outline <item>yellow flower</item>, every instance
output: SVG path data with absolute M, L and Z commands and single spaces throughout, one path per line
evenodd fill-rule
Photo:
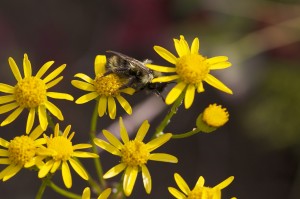
M 148 195 L 151 191 L 152 187 L 152 183 L 150 174 L 148 169 L 146 165 L 149 160 L 167 162 L 172 163 L 176 163 L 178 162 L 177 158 L 171 155 L 163 153 L 151 153 L 151 152 L 165 143 L 171 138 L 172 134 L 170 133 L 164 134 L 159 137 L 152 140 L 146 144 L 143 141 L 144 138 L 150 126 L 147 120 L 143 122 L 137 133 L 137 134 L 134 140 L 130 140 L 123 122 L 121 117 L 120 120 L 120 133 L 123 144 L 111 133 L 103 129 L 103 134 L 110 143 L 97 138 L 94 139 L 94 143 L 98 146 L 114 155 L 121 156 L 121 162 L 117 165 L 112 168 L 102 176 L 106 179 L 113 177 L 117 175 L 125 169 L 125 173 L 123 179 L 123 189 L 126 196 L 130 195 L 133 189 L 137 176 L 138 172 L 141 171 L 142 173 L 144 187 Z
M 48 101 L 48 97 L 53 98 L 60 99 L 73 100 L 72 96 L 68 94 L 55 92 L 48 92 L 48 88 L 49 89 L 59 83 L 63 78 L 63 76 L 57 77 L 64 69 L 67 66 L 64 64 L 59 67 L 44 78 L 42 80 L 42 77 L 54 62 L 55 61 L 51 61 L 47 62 L 43 65 L 35 76 L 32 76 L 32 71 L 31 64 L 28 58 L 27 54 L 24 54 L 23 64 L 24 74 L 24 78 L 22 78 L 21 74 L 13 58 L 8 59 L 10 67 L 17 82 L 16 86 L 11 86 L 6 84 L 0 83 L 0 92 L 8 93 L 8 95 L 0 97 L 0 114 L 8 112 L 15 109 L 1 124 L 1 126 L 7 125 L 15 120 L 26 107 L 29 111 L 26 127 L 26 133 L 29 133 L 34 123 L 36 113 L 38 114 L 39 122 L 43 130 L 46 130 L 48 123 L 46 113 L 47 109 L 55 116 L 60 120 L 64 120 L 62 113 L 55 105 Z
M 83 80 L 83 81 L 76 80 L 72 80 L 72 85 L 82 90 L 90 92 L 90 93 L 84 95 L 77 99 L 74 103 L 82 104 L 90 101 L 94 99 L 99 100 L 98 107 L 98 114 L 101 118 L 105 114 L 108 106 L 108 111 L 110 119 L 115 119 L 116 115 L 116 103 L 114 98 L 116 98 L 119 103 L 128 114 L 132 114 L 132 109 L 130 105 L 121 95 L 121 93 L 125 93 L 131 95 L 136 91 L 132 88 L 119 89 L 128 81 L 120 78 L 117 74 L 111 74 L 104 76 L 103 75 L 105 72 L 106 56 L 102 55 L 98 55 L 95 59 L 95 78 L 93 79 L 83 73 L 79 73 L 74 76 L 77 77 Z
M 172 187 L 168 187 L 169 192 L 176 198 L 179 199 L 221 199 L 221 190 L 228 186 L 233 180 L 234 179 L 233 175 L 225 180 L 212 188 L 204 186 L 204 177 L 200 176 L 194 188 L 191 190 L 185 181 L 179 174 L 175 173 L 174 176 L 176 182 L 181 191 L 177 190 L 177 189 Z
M 41 145 L 45 143 L 45 138 L 38 138 L 43 132 L 42 127 L 38 126 L 28 135 L 17 136 L 9 142 L 1 138 L 0 139 L 0 146 L 1 146 L 7 149 L 0 149 L 0 164 L 10 165 L 0 172 L 0 178 L 4 181 L 8 180 L 15 175 L 23 168 L 28 168 L 36 165 L 38 167 L 43 164 L 42 159 L 36 155 L 37 150 Z
M 107 199 L 109 196 L 111 192 L 111 188 L 108 188 L 106 189 L 99 195 L 97 199 Z M 86 187 L 83 192 L 82 195 L 82 199 L 90 199 L 91 192 L 89 187 Z
M 228 113 L 226 108 L 222 108 L 222 106 L 220 105 L 214 104 L 210 104 L 198 117 L 196 121 L 197 128 L 203 132 L 204 132 L 208 133 L 213 131 L 227 123 L 229 119 L 229 113 Z
M 67 126 L 63 133 L 61 134 L 59 129 L 59 125 L 56 124 L 53 134 L 49 137 L 45 135 L 44 136 L 46 140 L 47 147 L 43 147 L 38 151 L 38 155 L 47 158 L 47 162 L 40 169 L 38 173 L 38 177 L 41 178 L 45 177 L 49 173 L 55 173 L 57 169 L 61 166 L 62 176 L 65 186 L 69 189 L 72 185 L 72 179 L 70 169 L 68 163 L 68 161 L 72 168 L 76 171 L 78 175 L 82 177 L 83 179 L 88 180 L 88 176 L 85 170 L 73 157 L 88 158 L 95 158 L 99 157 L 98 155 L 93 153 L 81 151 L 76 151 L 79 149 L 91 148 L 93 146 L 89 144 L 79 144 L 73 145 L 71 141 L 75 133 L 76 132 L 72 132 L 69 136 L 70 128 L 71 130 L 71 125 Z
M 169 62 L 175 65 L 175 67 L 170 67 L 148 64 L 147 65 L 150 69 L 161 72 L 170 73 L 176 73 L 169 76 L 163 76 L 156 78 L 152 80 L 153 83 L 158 82 L 169 82 L 177 79 L 177 83 L 172 89 L 169 93 L 166 98 L 166 103 L 171 104 L 178 98 L 183 91 L 185 91 L 185 101 L 184 99 L 185 108 L 188 109 L 192 104 L 194 99 L 195 89 L 199 93 L 204 91 L 203 85 L 203 81 L 220 90 L 227 93 L 232 94 L 232 91 L 216 78 L 210 74 L 210 71 L 213 70 L 223 69 L 231 66 L 231 63 L 227 61 L 229 57 L 223 56 L 218 56 L 210 58 L 205 57 L 199 53 L 199 39 L 195 38 L 193 41 L 190 50 L 189 46 L 183 36 L 180 36 L 180 40 L 174 39 L 175 47 L 177 52 L 179 56 L 178 58 L 170 52 L 164 48 L 159 46 L 154 46 L 154 50 L 163 58 Z

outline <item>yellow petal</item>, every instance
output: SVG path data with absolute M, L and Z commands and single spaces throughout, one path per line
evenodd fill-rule
M 130 105 L 127 100 L 120 95 L 116 96 L 117 99 L 120 104 L 126 112 L 127 114 L 131 115 L 132 113 L 132 109 Z
M 95 64 L 94 62 L 95 68 L 95 75 L 99 74 L 100 73 L 104 73 L 105 71 L 105 67 L 106 61 L 107 63 L 106 56 L 104 55 L 97 55 L 95 59 Z
M 109 115 L 111 119 L 115 119 L 116 115 L 116 105 L 115 101 L 113 97 L 108 97 L 108 109 Z
M 5 174 L 5 175 L 2 180 L 3 180 L 4 183 L 6 181 L 18 173 L 22 168 L 22 166 L 20 165 L 13 165 Z
M 151 154 L 150 154 L 148 159 L 154 161 L 166 162 L 171 163 L 177 163 L 178 161 L 178 160 L 175 156 L 163 153 L 153 153 Z
M 107 199 L 111 193 L 111 188 L 108 188 L 106 189 L 101 193 L 97 199 Z
M 9 158 L 0 158 L 0 164 L 4 165 L 2 164 L 10 165 L 11 164 L 11 160 L 10 162 Z M 4 156 L 9 156 L 8 155 L 8 151 L 7 150 L 7 155 Z M 1 155 L 3 156 L 5 155 Z M 0 178 L 1 180 L 1 176 Z
M 40 124 L 42 129 L 45 130 L 46 130 L 48 125 L 48 121 L 46 111 L 46 107 L 43 105 L 42 105 L 38 107 L 38 112 L 39 122 Z
M 45 177 L 49 172 L 53 165 L 55 161 L 53 160 L 48 160 L 50 161 L 46 162 L 46 164 L 40 169 L 38 173 L 38 177 L 41 178 Z
M 124 192 L 127 197 L 131 195 L 133 188 L 134 187 L 138 172 L 138 169 L 139 168 L 135 167 L 128 166 L 126 169 L 124 176 L 123 184 L 123 188 Z
M 168 187 L 169 192 L 177 199 L 186 199 L 187 197 L 182 193 L 176 189 L 172 187 Z
M 176 86 L 174 86 L 168 94 L 166 98 L 166 104 L 172 104 L 179 96 L 183 91 L 185 89 L 186 85 L 186 83 L 182 82 L 178 82 Z
M 140 127 L 136 135 L 135 140 L 142 141 L 143 141 L 144 138 L 149 129 L 150 125 L 148 121 L 149 120 L 145 120 Z
M 1 126 L 4 126 L 14 121 L 20 114 L 23 110 L 25 108 L 20 107 L 18 108 L 11 113 L 1 124 Z
M 77 174 L 83 178 L 84 180 L 88 180 L 89 176 L 88 178 L 88 175 L 85 170 L 78 162 L 71 158 L 69 158 L 70 165 L 71 165 L 74 170 L 75 170 Z
M 56 77 L 65 69 L 66 65 L 67 64 L 64 64 L 60 66 L 56 69 L 43 79 L 43 81 L 45 84 L 49 82 Z
M 219 62 L 221 63 L 217 63 L 210 66 L 209 69 L 212 70 L 224 69 L 230 67 L 232 64 L 229 62 Z
M 163 72 L 168 73 L 172 72 L 176 72 L 176 68 L 174 67 L 169 67 L 157 65 L 151 64 L 147 64 L 146 66 L 151 69 L 155 71 Z
M 204 89 L 203 84 L 201 81 L 197 86 L 197 91 L 198 93 L 203 92 L 204 92 Z
M 54 162 L 52 168 L 51 167 L 50 173 L 55 173 L 60 166 L 62 161 L 60 160 L 58 160 Z
M 32 69 L 31 64 L 28 58 L 27 54 L 24 54 L 23 65 L 24 73 L 25 77 L 31 77 L 32 75 Z
M 52 98 L 59 99 L 63 99 L 71 101 L 73 101 L 74 98 L 70 95 L 65 93 L 53 92 L 47 92 L 47 96 Z
M 188 195 L 188 194 L 190 191 L 190 189 L 185 180 L 177 173 L 175 173 L 174 176 L 174 178 L 178 186 L 181 190 L 181 191 L 187 195 Z
M 121 116 L 119 120 L 120 128 L 120 132 L 121 138 L 123 142 L 124 143 L 130 142 L 129 141 L 129 137 L 125 126 L 124 125 L 122 118 Z
M 103 132 L 103 134 L 108 141 L 115 147 L 120 150 L 123 146 L 123 145 L 113 134 L 106 130 L 101 131 Z
M 100 139 L 96 138 L 93 140 L 96 145 L 101 148 L 114 155 L 121 156 L 122 156 L 121 152 L 114 146 Z
M 113 177 L 117 175 L 125 169 L 127 165 L 123 163 L 121 163 L 113 167 L 103 175 L 103 178 L 106 179 Z
M 234 180 L 234 176 L 231 176 L 229 177 L 222 182 L 215 186 L 214 188 L 216 188 L 220 189 L 220 190 L 225 188 L 226 187 Z
M 4 96 L 0 96 L 0 104 L 3 104 L 11 102 L 15 100 L 15 96 L 13 95 L 8 95 Z
M 120 92 L 125 93 L 130 95 L 134 94 L 135 90 L 136 89 L 130 88 L 126 88 L 121 90 L 120 91 Z
M 11 94 L 14 93 L 14 87 L 6 84 L 0 83 L 0 92 L 9 93 Z
M 7 141 L 0 137 L 0 146 L 2 146 L 6 148 L 8 148 L 10 143 L 10 142 Z
M 93 146 L 90 144 L 76 144 L 74 145 L 73 146 L 73 150 L 84 149 L 90 148 Z
M 39 124 L 30 134 L 29 136 L 32 140 L 36 140 L 43 132 L 43 130 Z
M 200 176 L 197 181 L 195 185 L 195 187 L 203 187 L 205 182 L 204 178 L 201 176 Z
M 73 77 L 77 77 L 80 78 L 85 81 L 91 84 L 93 84 L 94 80 L 88 76 L 82 73 L 78 73 Z
M 98 107 L 98 114 L 101 118 L 106 112 L 107 108 L 107 97 L 105 96 L 101 96 L 99 100 Z
M 64 120 L 64 118 L 61 112 L 54 104 L 49 101 L 46 101 L 45 104 L 46 107 L 50 112 L 52 114 L 60 120 Z
M 29 111 L 28 117 L 27 119 L 26 130 L 26 134 L 30 134 L 29 133 L 31 130 L 34 122 L 35 116 L 35 108 L 31 108 Z
M 22 77 L 18 68 L 18 67 L 13 58 L 9 57 L 8 61 L 11 69 L 15 78 L 18 82 L 22 79 Z
M 192 104 L 194 100 L 195 90 L 195 86 L 193 84 L 189 84 L 186 91 L 185 95 L 184 104 L 186 109 L 190 108 L 190 107 Z
M 206 78 L 203 80 L 205 81 L 212 86 L 220 90 L 229 94 L 233 94 L 232 90 L 230 89 L 226 86 L 220 81 L 213 76 L 209 74 L 207 74 Z
M 95 91 L 95 89 L 94 85 L 93 85 L 89 83 L 84 82 L 77 80 L 72 80 L 71 83 L 73 86 L 79 89 L 86 91 Z
M 44 75 L 49 68 L 53 65 L 54 61 L 49 61 L 47 62 L 40 68 L 35 77 L 40 78 Z
M 82 197 L 82 199 L 90 199 L 90 193 L 91 195 L 90 188 L 88 187 L 86 187 L 83 192 Z
M 62 164 L 62 175 L 64 183 L 67 188 L 71 188 L 72 186 L 72 179 L 69 166 L 68 166 L 67 162 L 63 161 Z
M 199 39 L 196 37 L 193 41 L 191 47 L 191 53 L 194 54 L 198 54 L 199 52 L 199 48 L 200 44 L 199 43 Z
M 169 82 L 174 80 L 179 79 L 179 75 L 172 75 L 168 76 L 162 76 L 155 78 L 151 81 L 152 83 L 163 82 Z
M 150 152 L 161 146 L 169 140 L 171 139 L 172 135 L 171 133 L 168 133 L 164 134 L 152 140 L 146 144 L 147 147 L 149 151 Z
M 209 65 L 213 65 L 218 63 L 225 62 L 229 59 L 228 58 L 227 56 L 218 56 L 210 58 L 209 57 L 206 61 Z
M 163 58 L 167 61 L 173 64 L 176 64 L 177 58 L 170 52 L 164 48 L 159 46 L 154 46 L 154 50 Z
M 9 153 L 8 150 L 4 149 L 0 149 L 0 157 L 8 157 Z
M 82 151 L 76 151 L 71 154 L 75 157 L 86 158 L 98 158 L 99 156 L 99 155 L 94 153 Z
M 96 92 L 91 92 L 89 93 L 84 95 L 79 98 L 74 102 L 77 104 L 82 104 L 90 101 L 98 97 L 98 93 Z
M 0 114 L 2 114 L 10 111 L 18 107 L 19 106 L 17 102 L 14 102 L 0 106 Z
M 48 89 L 58 84 L 63 78 L 63 76 L 61 76 L 57 78 L 46 84 L 47 89 Z
M 142 175 L 144 187 L 146 191 L 147 194 L 150 194 L 152 187 L 152 183 L 151 176 L 148 169 L 145 165 L 143 165 L 141 166 L 142 170 Z

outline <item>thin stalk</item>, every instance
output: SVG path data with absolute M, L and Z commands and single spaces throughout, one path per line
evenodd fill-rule
M 182 92 L 181 94 L 176 100 L 173 104 L 170 110 L 163 120 L 156 129 L 156 130 L 153 137 L 157 137 L 159 134 L 163 133 L 163 132 L 166 127 L 170 122 L 171 118 L 177 113 L 178 108 L 182 103 L 183 97 L 184 99 L 185 92 Z
M 185 133 L 179 134 L 173 134 L 172 137 L 174 139 L 180 139 L 189 137 L 200 132 L 200 130 L 196 128 L 196 129 L 193 130 Z
M 42 183 L 36 195 L 35 199 L 41 199 L 48 184 L 49 184 L 50 178 L 51 177 L 47 177 L 43 179 L 42 182 Z
M 80 199 L 82 198 L 81 195 L 76 194 L 72 192 L 66 190 L 59 187 L 52 182 L 50 180 L 49 184 L 49 188 L 50 187 L 56 192 L 63 196 L 68 197 L 66 198 L 76 199 Z
M 98 153 L 97 148 L 94 142 L 93 143 L 94 138 L 96 138 L 97 121 L 98 119 L 98 101 L 96 101 L 96 104 L 92 115 L 90 127 L 90 139 L 92 146 L 92 151 L 97 154 Z M 101 163 L 100 158 L 94 158 L 94 163 L 99 180 L 101 186 L 104 187 L 106 186 L 106 183 L 104 179 L 103 178 L 103 171 Z

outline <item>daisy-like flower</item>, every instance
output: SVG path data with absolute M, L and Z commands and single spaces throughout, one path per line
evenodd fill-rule
M 197 128 L 203 132 L 209 133 L 224 125 L 224 124 L 228 122 L 229 118 L 229 113 L 228 113 L 226 108 L 222 108 L 222 106 L 220 105 L 214 104 L 210 104 L 198 117 L 196 121 L 196 124 Z
M 147 120 L 143 122 L 137 133 L 137 134 L 134 140 L 130 140 L 121 117 L 120 120 L 120 133 L 123 144 L 111 133 L 103 129 L 103 134 L 110 143 L 97 138 L 94 139 L 94 143 L 98 146 L 114 155 L 122 157 L 120 163 L 112 168 L 104 174 L 103 178 L 107 179 L 113 177 L 117 175 L 125 169 L 125 173 L 123 179 L 123 189 L 126 196 L 130 196 L 132 192 L 137 176 L 138 172 L 141 171 L 145 190 L 149 194 L 152 188 L 152 182 L 150 174 L 148 169 L 146 165 L 149 160 L 165 162 L 174 163 L 178 162 L 177 158 L 171 155 L 163 153 L 151 153 L 151 152 L 165 143 L 171 138 L 172 134 L 168 133 L 164 134 L 159 137 L 152 140 L 146 144 L 143 141 L 144 138 L 150 126 Z
M 82 96 L 74 102 L 78 104 L 82 104 L 90 101 L 94 99 L 99 100 L 98 105 L 98 114 L 101 118 L 107 111 L 107 106 L 110 119 L 115 119 L 116 115 L 116 106 L 115 97 L 119 103 L 128 114 L 132 114 L 132 109 L 129 103 L 121 95 L 121 93 L 125 93 L 131 95 L 136 91 L 132 88 L 128 88 L 120 89 L 126 82 L 127 80 L 121 78 L 115 74 L 111 74 L 104 76 L 105 70 L 106 60 L 106 56 L 102 55 L 98 55 L 95 59 L 95 68 L 94 66 L 95 74 L 95 78 L 93 79 L 83 73 L 79 73 L 74 76 L 83 80 L 84 81 L 74 80 L 71 81 L 72 85 L 82 90 L 90 92 Z
M 97 199 L 107 199 L 111 193 L 111 188 L 108 188 L 106 189 L 99 195 Z M 82 195 L 82 199 L 88 199 L 92 198 L 89 196 L 91 196 L 91 192 L 89 187 L 86 187 L 83 192 Z
M 64 119 L 62 114 L 60 110 L 52 103 L 48 101 L 48 97 L 53 98 L 60 99 L 64 99 L 72 101 L 73 97 L 69 94 L 54 92 L 48 92 L 48 88 L 49 89 L 59 83 L 63 78 L 63 76 L 56 77 L 65 69 L 66 65 L 67 64 L 63 64 L 48 75 L 42 79 L 42 77 L 47 71 L 51 65 L 53 65 L 54 61 L 50 61 L 45 63 L 40 69 L 35 76 L 32 76 L 32 69 L 31 64 L 28 58 L 27 54 L 24 54 L 23 64 L 24 78 L 22 78 L 21 74 L 16 63 L 15 63 L 14 59 L 10 57 L 8 60 L 10 67 L 17 82 L 16 86 L 11 86 L 6 84 L 0 83 L 0 92 L 7 93 L 8 95 L 0 97 L 0 114 L 8 112 L 14 110 L 1 124 L 1 126 L 7 125 L 15 120 L 25 108 L 29 110 L 29 112 L 26 127 L 26 133 L 29 133 L 34 123 L 36 113 L 38 114 L 39 122 L 43 130 L 47 130 L 48 122 L 46 114 L 46 110 L 48 110 L 56 117 L 60 120 Z
M 0 164 L 9 165 L 5 169 L 0 172 L 0 180 L 6 181 L 15 175 L 23 168 L 28 168 L 36 165 L 36 166 L 40 167 L 43 163 L 41 158 L 37 156 L 37 151 L 40 146 L 45 143 L 45 138 L 39 138 L 43 131 L 39 124 L 30 134 L 26 135 L 18 136 L 11 140 L 12 141 L 7 141 L 0 137 L 0 146 L 6 149 L 0 149 Z
M 61 167 L 62 176 L 65 186 L 69 189 L 72 185 L 72 180 L 69 163 L 79 176 L 81 176 L 84 180 L 88 180 L 88 176 L 85 170 L 73 157 L 84 158 L 95 158 L 100 157 L 96 154 L 82 151 L 77 151 L 80 149 L 84 149 L 93 147 L 89 144 L 79 144 L 73 145 L 71 141 L 75 133 L 74 131 L 70 134 L 71 125 L 67 126 L 61 135 L 58 124 L 57 123 L 54 130 L 54 134 L 51 134 L 50 137 L 44 135 L 46 141 L 47 147 L 43 147 L 38 150 L 38 155 L 43 157 L 46 159 L 46 163 L 41 167 L 38 173 L 38 177 L 41 178 L 45 177 L 49 172 L 54 173 Z
M 177 79 L 177 84 L 171 89 L 166 98 L 166 103 L 171 104 L 178 98 L 183 91 L 185 91 L 185 101 L 184 99 L 185 108 L 188 109 L 192 104 L 194 99 L 195 89 L 199 93 L 204 91 L 203 85 L 203 81 L 220 90 L 227 93 L 232 94 L 232 91 L 220 81 L 210 74 L 210 71 L 213 70 L 223 69 L 231 66 L 231 63 L 227 61 L 229 57 L 223 56 L 218 56 L 210 58 L 205 57 L 199 53 L 199 39 L 195 38 L 193 41 L 190 50 L 189 46 L 183 36 L 180 36 L 180 40 L 174 38 L 175 47 L 179 57 L 177 57 L 170 52 L 164 48 L 159 46 L 154 46 L 154 50 L 163 58 L 169 62 L 175 65 L 175 67 L 169 67 L 150 64 L 146 66 L 153 70 L 166 73 L 176 73 L 169 76 L 163 76 L 155 78 L 152 81 L 153 83 L 158 82 L 169 82 Z
M 224 180 L 224 181 L 213 187 L 208 187 L 204 186 L 204 181 L 205 183 L 204 177 L 200 176 L 194 188 L 191 190 L 185 181 L 179 174 L 175 173 L 174 176 L 176 182 L 181 191 L 177 190 L 177 189 L 172 187 L 168 187 L 169 192 L 176 198 L 179 199 L 221 199 L 221 190 L 228 186 L 233 180 L 235 178 L 232 176 Z M 230 199 L 237 199 L 234 197 Z

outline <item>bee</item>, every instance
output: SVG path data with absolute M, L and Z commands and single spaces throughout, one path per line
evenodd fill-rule
M 161 76 L 161 72 L 154 71 L 146 67 L 146 64 L 152 63 L 152 61 L 148 59 L 144 60 L 145 61 L 140 61 L 128 56 L 118 52 L 112 51 L 106 51 L 113 54 L 113 56 L 109 57 L 106 66 L 106 71 L 104 75 L 105 76 L 112 73 L 117 74 L 121 78 L 127 79 L 126 83 L 119 89 L 122 89 L 128 87 L 134 88 L 137 91 L 143 90 L 147 90 L 151 91 L 155 93 L 163 99 L 161 93 L 165 87 L 166 87 L 167 83 L 151 83 L 152 79 Z

